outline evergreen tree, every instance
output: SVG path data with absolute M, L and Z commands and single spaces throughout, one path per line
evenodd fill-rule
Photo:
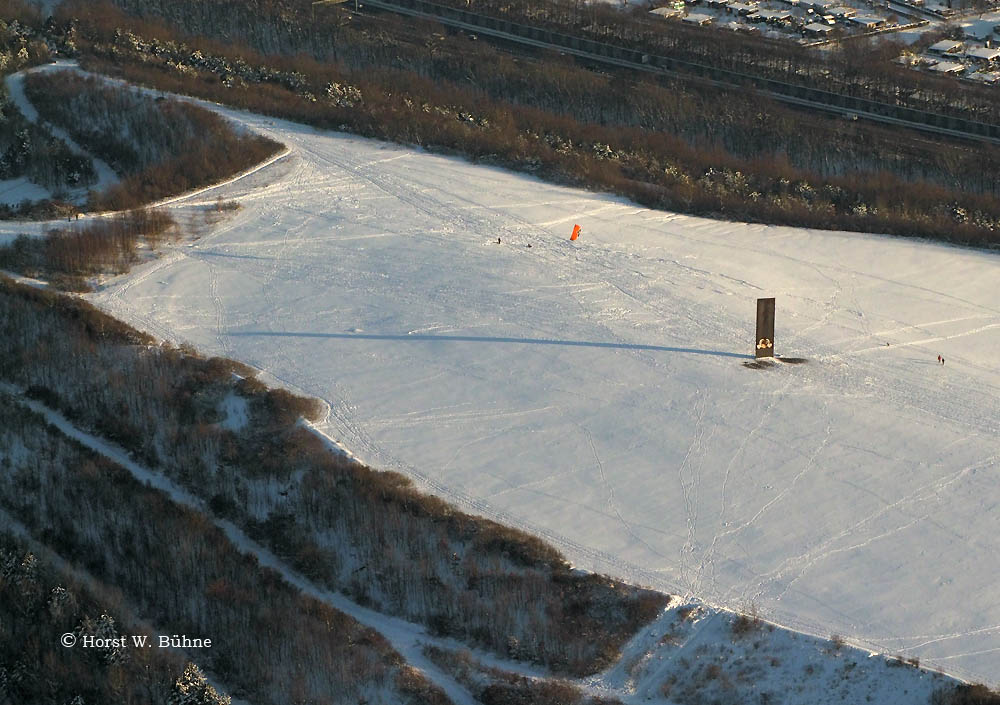
M 230 696 L 220 694 L 208 681 L 196 664 L 189 662 L 186 666 L 184 672 L 175 683 L 175 688 L 170 700 L 170 705 L 229 705 L 231 701 Z

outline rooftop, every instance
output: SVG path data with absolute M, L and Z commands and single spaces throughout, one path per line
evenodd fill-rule
M 943 53 L 951 53 L 960 50 L 963 46 L 961 42 L 952 40 L 942 40 L 928 47 L 928 51 Z
M 944 73 L 956 73 L 964 70 L 965 68 L 962 64 L 951 62 L 941 62 L 929 68 L 933 71 Z
M 971 58 L 989 61 L 997 60 L 1000 56 L 1000 49 L 980 47 L 976 47 L 965 52 L 965 55 Z

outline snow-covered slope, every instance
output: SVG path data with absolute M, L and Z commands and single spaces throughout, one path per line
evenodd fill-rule
M 967 678 L 1000 683 L 1000 602 L 994 581 L 1000 538 L 1000 371 L 1000 260 L 996 255 L 901 239 L 719 222 L 644 209 L 614 197 L 545 184 L 529 177 L 385 144 L 244 115 L 238 119 L 291 147 L 293 155 L 245 179 L 174 205 L 180 220 L 203 227 L 203 238 L 112 283 L 92 298 L 104 309 L 148 331 L 254 364 L 285 385 L 326 400 L 331 410 L 321 430 L 376 467 L 396 469 L 464 507 L 530 529 L 552 540 L 579 566 L 739 610 L 752 604 L 764 616 L 798 629 L 920 659 Z M 777 296 L 777 352 L 809 361 L 756 370 L 744 367 L 751 349 L 756 297 Z M 205 226 L 204 211 L 219 196 L 240 201 L 243 209 Z M 578 242 L 567 240 L 574 222 L 584 227 Z
M 850 702 L 874 702 L 884 705 L 907 705 L 931 702 L 932 692 L 951 688 L 955 684 L 938 673 L 907 668 L 901 661 L 872 657 L 865 652 L 748 620 L 741 621 L 730 614 L 675 600 L 653 623 L 646 626 L 625 646 L 620 661 L 607 671 L 572 683 L 591 695 L 619 699 L 630 705 L 654 701 L 684 705 L 711 701 L 783 703 L 787 705 L 837 705 Z M 476 691 L 469 688 L 427 657 L 424 646 L 463 651 L 489 667 L 534 679 L 550 677 L 541 669 L 476 650 L 468 651 L 467 645 L 429 634 L 423 626 L 375 612 L 341 594 L 318 587 L 228 521 L 216 517 L 211 520 L 241 552 L 249 554 L 304 593 L 343 612 L 384 636 L 407 661 L 447 694 L 453 705 L 476 705 Z M 134 461 L 124 449 L 81 429 L 54 410 L 23 396 L 22 390 L 0 382 L 0 401 L 24 404 L 64 434 L 121 466 L 143 483 L 163 491 L 173 502 L 204 513 L 205 503 L 168 478 Z M 24 526 L 0 510 L 0 528 L 30 537 Z M 223 681 L 214 685 L 223 691 L 228 689 Z

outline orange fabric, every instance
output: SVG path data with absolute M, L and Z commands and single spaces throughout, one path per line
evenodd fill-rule
M 581 231 L 581 227 L 578 225 L 574 225 L 574 226 L 570 240 L 575 241 L 578 237 Z

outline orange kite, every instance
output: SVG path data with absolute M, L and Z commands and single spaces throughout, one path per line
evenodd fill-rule
M 575 241 L 578 237 L 582 230 L 579 225 L 574 225 L 570 240 Z

